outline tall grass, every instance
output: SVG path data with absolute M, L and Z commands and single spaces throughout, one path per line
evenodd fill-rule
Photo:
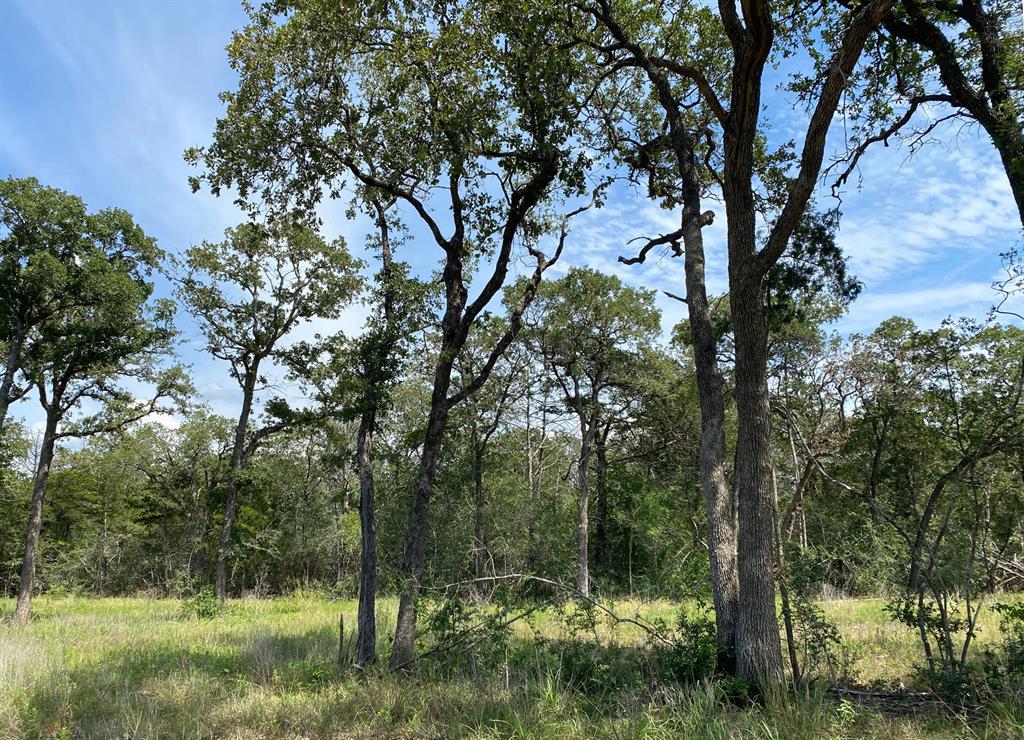
M 449 737 L 630 738 L 1015 737 L 1023 727 L 1024 709 L 1011 701 L 966 724 L 953 717 L 890 717 L 829 698 L 819 690 L 775 697 L 758 704 L 738 700 L 721 683 L 705 682 L 683 688 L 646 683 L 630 649 L 641 637 L 629 628 L 612 629 L 605 623 L 593 638 L 606 669 L 584 679 L 560 651 L 563 626 L 548 614 L 518 628 L 508 648 L 487 662 L 426 660 L 415 677 L 395 677 L 379 666 L 361 670 L 337 664 L 339 609 L 348 625 L 354 625 L 356 605 L 307 595 L 293 598 L 230 601 L 225 611 L 212 619 L 183 619 L 180 603 L 172 600 L 61 598 L 40 597 L 36 602 L 36 618 L 28 625 L 0 624 L 0 737 L 160 737 L 294 738 L 303 737 Z M 879 603 L 848 600 L 825 605 L 851 639 L 863 680 L 912 681 L 915 637 L 886 622 Z M 679 605 L 662 603 L 617 605 L 620 614 L 638 610 L 650 617 L 670 618 Z M 395 605 L 386 599 L 381 605 L 381 653 L 386 655 Z M 14 604 L 4 601 L 0 607 L 9 614 Z

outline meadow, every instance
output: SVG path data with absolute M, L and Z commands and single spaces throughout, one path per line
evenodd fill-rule
M 704 737 L 810 738 L 831 737 L 1019 737 L 1024 735 L 1024 706 L 1002 703 L 988 707 L 982 714 L 963 715 L 931 707 L 914 714 L 884 711 L 826 692 L 821 685 L 756 703 L 736 700 L 721 683 L 701 682 L 688 686 L 649 685 L 643 679 L 639 629 L 602 620 L 592 637 L 589 669 L 567 648 L 564 622 L 543 611 L 529 623 L 516 623 L 511 640 L 480 658 L 434 656 L 421 662 L 414 676 L 394 676 L 381 666 L 361 669 L 339 664 L 339 609 L 346 623 L 354 626 L 356 603 L 303 594 L 287 598 L 231 600 L 221 614 L 207 619 L 186 616 L 178 599 L 40 597 L 30 625 L 0 624 L 0 737 L 115 738 L 495 737 L 612 738 Z M 822 605 L 844 634 L 843 654 L 860 684 L 916 689 L 913 666 L 917 655 L 913 633 L 887 619 L 879 599 L 828 601 Z M 680 606 L 668 602 L 616 603 L 616 613 L 670 619 Z M 387 635 L 396 605 L 387 599 L 381 603 L 381 635 Z M 979 647 L 996 638 L 994 614 L 982 620 Z M 14 604 L 3 600 L 0 608 L 9 613 Z

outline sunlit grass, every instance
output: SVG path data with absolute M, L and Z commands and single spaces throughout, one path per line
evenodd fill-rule
M 174 600 L 67 598 L 41 597 L 35 601 L 35 617 L 29 625 L 0 624 L 0 737 L 541 737 L 809 737 L 1013 737 L 1021 728 L 1017 707 L 974 727 L 946 718 L 891 718 L 834 702 L 815 690 L 801 698 L 784 697 L 760 707 L 737 706 L 726 700 L 720 687 L 704 683 L 691 688 L 641 687 L 594 698 L 576 690 L 550 661 L 525 649 L 517 651 L 516 664 L 481 673 L 425 669 L 416 677 L 395 677 L 379 666 L 360 671 L 337 666 L 339 612 L 349 631 L 356 625 L 356 603 L 308 596 L 263 600 L 232 600 L 222 615 L 206 620 L 182 618 L 180 602 Z M 916 654 L 913 633 L 888 621 L 879 600 L 845 600 L 823 604 L 856 653 L 859 680 L 911 681 Z M 528 646 L 536 633 L 552 641 L 563 637 L 563 622 L 544 612 L 529 625 L 518 623 L 514 632 L 520 646 Z M 669 602 L 618 602 L 616 613 L 672 621 L 680 606 Z M 641 640 L 639 630 L 602 623 L 595 638 L 603 644 L 627 645 Z M 385 598 L 380 606 L 381 653 L 386 655 L 396 604 Z M 985 616 L 980 641 L 994 638 L 995 619 Z M 8 615 L 14 605 L 7 599 L 0 607 Z

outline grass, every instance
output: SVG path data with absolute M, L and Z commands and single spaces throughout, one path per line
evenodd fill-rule
M 355 602 L 308 597 L 231 601 L 223 615 L 204 620 L 183 618 L 178 600 L 108 599 L 45 596 L 35 600 L 35 617 L 29 625 L 0 624 L 0 737 L 223 737 L 228 738 L 411 737 L 820 738 L 1019 737 L 1024 735 L 1024 707 L 996 706 L 982 719 L 960 720 L 954 716 L 890 717 L 810 691 L 801 697 L 784 696 L 757 706 L 730 701 L 722 684 L 704 683 L 686 688 L 617 681 L 617 676 L 639 676 L 636 629 L 602 625 L 592 639 L 604 673 L 583 682 L 560 652 L 563 626 L 549 614 L 541 614 L 531 627 L 520 623 L 510 644 L 493 647 L 484 659 L 425 663 L 417 676 L 398 677 L 377 666 L 363 671 L 337 666 L 339 607 L 348 626 L 355 626 Z M 823 604 L 830 616 L 841 625 L 861 681 L 912 682 L 915 647 L 913 634 L 886 619 L 879 600 L 848 600 Z M 617 611 L 671 619 L 679 605 L 618 603 Z M 380 608 L 381 635 L 387 635 L 394 619 L 395 603 L 383 599 Z M 992 640 L 996 619 L 986 615 L 979 640 Z M 14 604 L 0 599 L 0 613 L 10 614 Z

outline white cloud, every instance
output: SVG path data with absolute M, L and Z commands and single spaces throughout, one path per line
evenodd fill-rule
M 946 318 L 964 316 L 983 317 L 996 301 L 996 294 L 990 282 L 971 281 L 962 283 L 932 286 L 902 291 L 884 292 L 868 291 L 855 302 L 849 314 L 840 321 L 838 327 L 842 332 L 868 332 L 882 321 L 894 315 L 909 316 L 921 327 L 935 328 Z

